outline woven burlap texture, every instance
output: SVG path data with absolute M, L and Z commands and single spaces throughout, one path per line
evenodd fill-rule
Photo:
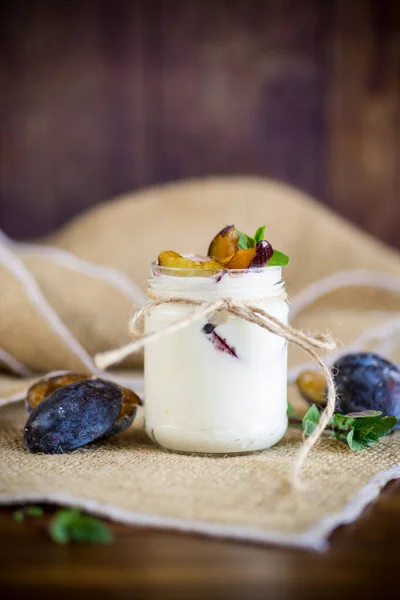
M 346 269 L 366 268 L 400 276 L 398 254 L 364 234 L 299 191 L 283 184 L 261 179 L 243 178 L 217 178 L 166 185 L 131 194 L 101 205 L 79 217 L 44 242 L 56 245 L 59 250 L 69 251 L 81 259 L 118 270 L 145 291 L 150 264 L 164 248 L 185 252 L 207 252 L 209 241 L 228 220 L 247 232 L 253 232 L 261 224 L 267 224 L 266 235 L 273 244 L 291 256 L 291 264 L 285 271 L 289 295 L 293 295 L 321 277 Z M 134 294 L 123 293 L 108 281 L 76 272 L 61 256 L 56 264 L 45 254 L 18 247 L 12 250 L 35 277 L 43 294 L 57 314 L 90 355 L 127 343 L 128 339 L 127 324 Z M 57 369 L 87 370 L 86 365 L 61 342 L 23 291 L 21 280 L 16 278 L 6 258 L 2 261 L 0 238 L 0 347 L 32 369 L 42 371 Z M 397 309 L 398 297 L 372 289 L 351 289 L 333 294 L 317 304 L 331 308 Z M 138 357 L 132 357 L 126 365 L 138 365 Z
M 119 520 L 227 535 L 225 536 L 322 547 L 324 537 L 312 534 L 314 528 L 325 519 L 343 511 L 357 491 L 361 490 L 377 472 L 392 470 L 400 460 L 400 433 L 367 451 L 355 453 L 334 441 L 322 441 L 308 460 L 304 469 L 305 489 L 302 493 L 287 493 L 284 484 L 300 441 L 297 433 L 289 433 L 281 443 L 268 451 L 254 455 L 218 458 L 175 454 L 157 449 L 147 440 L 142 431 L 134 428 L 112 439 L 66 455 L 49 456 L 28 454 L 23 447 L 22 430 L 25 418 L 24 409 L 12 405 L 3 408 L 0 426 L 0 453 L 2 468 L 0 495 L 25 500 L 51 499 L 79 505 Z M 394 469 L 390 476 L 400 476 Z M 363 508 L 362 497 L 359 509 Z
M 220 458 L 187 456 L 162 452 L 144 438 L 139 418 L 134 428 L 110 440 L 61 456 L 32 455 L 23 449 L 22 432 L 26 414 L 21 402 L 0 408 L 0 500 L 4 502 L 41 499 L 78 505 L 119 520 L 263 541 L 322 547 L 331 528 L 340 523 L 354 519 L 390 477 L 400 476 L 400 433 L 389 437 L 376 447 L 356 454 L 337 441 L 322 441 L 309 458 L 302 476 L 306 487 L 301 493 L 285 493 L 283 485 L 300 442 L 299 434 L 291 431 L 277 447 L 256 455 Z M 249 232 L 266 222 L 268 238 L 291 256 L 291 265 L 285 272 L 290 296 L 318 278 L 346 269 L 368 269 L 400 276 L 399 254 L 373 240 L 299 192 L 279 183 L 247 178 L 224 178 L 180 183 L 152 189 L 109 202 L 78 218 L 45 242 L 95 264 L 118 270 L 144 290 L 150 263 L 162 249 L 206 251 L 209 238 L 229 220 Z M 123 292 L 108 279 L 77 272 L 46 254 L 33 254 L 26 247 L 13 245 L 10 250 L 38 282 L 41 292 L 59 317 L 79 341 L 88 356 L 126 342 L 129 316 L 135 289 Z M 0 346 L 28 368 L 45 372 L 55 369 L 87 370 L 87 364 L 60 340 L 34 305 L 28 300 L 25 289 L 5 259 L 0 265 Z M 330 330 L 346 344 L 368 328 L 394 316 L 399 307 L 399 296 L 374 288 L 349 288 L 328 295 L 296 318 L 293 325 L 312 330 Z M 26 388 L 29 381 L 6 375 L 0 378 L 0 397 L 4 399 Z M 305 360 L 298 350 L 290 349 L 290 366 Z M 292 386 L 288 394 L 297 407 L 305 409 Z M 123 365 L 138 365 L 138 358 Z

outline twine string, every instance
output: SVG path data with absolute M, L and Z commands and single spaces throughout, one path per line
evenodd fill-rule
M 336 349 L 336 343 L 329 333 L 310 334 L 294 328 L 288 324 L 284 323 L 258 306 L 243 300 L 236 301 L 231 298 L 220 298 L 211 303 L 196 299 L 180 297 L 163 298 L 155 297 L 146 304 L 134 310 L 130 323 L 130 333 L 133 339 L 130 343 L 114 350 L 96 355 L 95 360 L 97 368 L 104 369 L 120 361 L 149 344 L 189 326 L 194 323 L 210 316 L 214 313 L 226 311 L 240 319 L 256 325 L 272 333 L 281 337 L 305 351 L 318 365 L 325 377 L 327 389 L 327 399 L 325 408 L 321 415 L 317 426 L 311 435 L 304 440 L 294 464 L 292 476 L 292 482 L 297 488 L 300 483 L 300 473 L 308 454 L 320 438 L 334 413 L 336 397 L 335 387 L 331 371 L 319 356 L 317 351 L 325 351 L 330 352 Z M 138 333 L 137 324 L 155 307 L 172 304 L 191 306 L 195 309 L 161 330 Z

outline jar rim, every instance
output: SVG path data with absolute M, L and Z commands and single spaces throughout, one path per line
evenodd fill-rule
M 195 277 L 209 277 L 227 273 L 234 277 L 250 273 L 257 273 L 278 271 L 282 269 L 282 267 L 277 265 L 260 267 L 256 267 L 244 269 L 228 269 L 223 267 L 218 269 L 208 268 L 207 269 L 197 268 L 167 267 L 159 265 L 155 262 L 151 263 L 152 274 L 155 275 L 178 276 Z M 191 275 L 187 275 L 189 271 Z

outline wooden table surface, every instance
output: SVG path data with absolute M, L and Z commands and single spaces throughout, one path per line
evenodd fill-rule
M 400 480 L 389 484 L 375 503 L 369 507 L 357 522 L 337 530 L 333 535 L 331 549 L 323 554 L 270 546 L 264 547 L 149 529 L 114 525 L 115 539 L 111 545 L 79 545 L 59 546 L 49 540 L 46 530 L 47 518 L 30 520 L 22 524 L 15 523 L 12 517 L 14 508 L 0 508 L 0 596 L 2 600 L 18 598 L 90 599 L 115 598 L 121 599 L 130 598 L 151 600 L 161 598 L 222 598 L 251 600 L 255 598 L 324 600 L 324 598 L 363 599 L 400 598 Z M 51 514 L 53 509 L 46 507 L 46 513 Z

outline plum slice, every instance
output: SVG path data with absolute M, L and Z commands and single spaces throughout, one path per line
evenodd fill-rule
M 107 437 L 115 435 L 124 431 L 129 428 L 135 418 L 138 406 L 142 405 L 140 398 L 131 390 L 120 386 L 123 394 L 122 407 L 118 417 L 109 431 L 105 434 Z
M 227 269 L 241 269 L 241 270 L 249 268 L 256 257 L 256 248 L 248 248 L 246 249 L 240 249 L 236 251 L 233 257 L 227 265 Z
M 208 251 L 208 255 L 219 262 L 223 266 L 227 265 L 234 256 L 238 246 L 239 236 L 234 225 L 231 225 L 224 228 L 215 236 L 210 245 Z
M 205 261 L 197 261 L 183 256 L 173 251 L 170 250 L 161 252 L 158 258 L 158 264 L 161 266 L 174 269 L 180 269 L 173 274 L 181 277 L 196 276 L 209 276 L 224 268 L 220 263 L 215 260 L 210 258 Z

